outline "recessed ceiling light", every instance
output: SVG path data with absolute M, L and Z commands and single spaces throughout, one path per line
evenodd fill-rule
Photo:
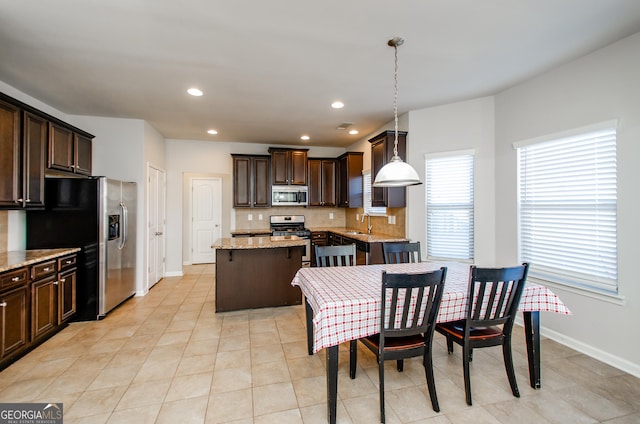
M 352 129 L 354 130 L 351 130 L 350 129 L 349 134 L 354 135 L 358 134 L 359 133 L 358 130 Z
M 304 135 L 300 137 L 302 140 L 306 140 L 305 141 L 310 139 L 311 138 L 307 135 Z
M 332 108 L 339 109 L 344 107 L 344 103 L 340 101 L 336 101 L 331 104 L 331 106 Z
M 187 91 L 190 95 L 198 97 L 203 95 L 203 92 L 200 90 L 196 88 L 189 88 Z
M 210 129 L 206 132 L 209 134 L 214 135 L 218 134 L 218 131 L 214 129 Z

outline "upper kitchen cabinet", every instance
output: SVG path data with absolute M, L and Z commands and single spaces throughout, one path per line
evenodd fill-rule
M 23 112 L 19 106 L 0 100 L 0 207 L 13 209 L 43 207 L 44 195 L 44 172 L 46 156 L 47 126 L 47 121 L 41 117 L 28 112 Z
M 336 159 L 318 159 L 314 158 L 308 160 L 309 206 L 336 206 Z
M 371 175 L 372 181 L 383 166 L 389 162 L 394 155 L 394 147 L 395 131 L 385 131 L 369 140 L 371 144 Z M 372 187 L 372 206 L 389 207 L 406 207 L 406 187 Z M 403 131 L 398 131 L 398 155 L 402 158 L 406 158 L 406 138 L 407 132 Z
M 338 182 L 338 206 L 354 208 L 363 206 L 363 179 L 362 175 L 363 165 L 363 152 L 348 152 L 338 157 L 338 171 L 339 175 Z
M 233 181 L 234 207 L 240 208 L 261 207 L 265 208 L 270 207 L 271 194 L 270 173 L 270 156 L 262 155 L 258 156 L 252 155 L 236 155 L 232 155 L 233 163 Z
M 269 152 L 271 156 L 272 172 L 272 185 L 307 185 L 307 155 L 308 149 L 269 148 Z
M 48 169 L 68 172 L 83 175 L 91 175 L 92 145 L 92 138 L 87 135 L 74 131 L 70 128 L 52 122 L 50 123 L 48 157 Z

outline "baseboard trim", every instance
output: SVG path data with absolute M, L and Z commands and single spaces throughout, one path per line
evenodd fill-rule
M 640 378 L 640 365 L 619 357 L 578 340 L 567 336 L 554 330 L 541 326 L 540 329 L 541 335 L 557 342 L 600 361 L 636 377 Z M 524 325 L 520 316 L 516 321 L 520 325 Z

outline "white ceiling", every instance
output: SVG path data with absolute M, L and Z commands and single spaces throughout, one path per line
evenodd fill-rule
M 167 138 L 182 139 L 333 146 L 347 146 L 393 119 L 393 49 L 385 43 L 395 35 L 407 39 L 399 49 L 399 112 L 492 94 L 640 30 L 640 1 L 634 0 L 330 0 L 311 2 L 300 0 L 58 0 L 54 1 L 0 0 L 0 80 L 68 114 L 145 119 Z M 348 121 L 361 133 L 355 137 L 335 128 Z M 198 99 L 185 93 L 193 85 L 206 93 Z M 340 99 L 347 105 L 341 110 L 330 109 L 331 102 Z M 205 130 L 216 127 L 220 134 L 210 137 Z M 302 133 L 312 136 L 309 142 L 300 142 Z

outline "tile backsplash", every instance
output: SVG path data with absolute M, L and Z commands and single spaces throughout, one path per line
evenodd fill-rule
M 255 209 L 235 209 L 235 230 L 256 230 L 269 229 L 269 216 L 274 215 L 305 215 L 305 227 L 312 228 L 339 227 L 347 227 L 366 232 L 367 220 L 363 223 L 356 219 L 356 215 L 362 215 L 364 209 L 358 208 L 294 207 L 276 207 L 278 208 Z M 406 217 L 405 208 L 387 208 L 387 216 L 371 216 L 372 233 L 388 234 L 399 237 L 405 237 L 405 223 Z M 389 224 L 388 216 L 395 216 L 395 224 Z
M 8 248 L 8 211 L 4 210 L 0 210 L 0 253 L 7 252 Z

